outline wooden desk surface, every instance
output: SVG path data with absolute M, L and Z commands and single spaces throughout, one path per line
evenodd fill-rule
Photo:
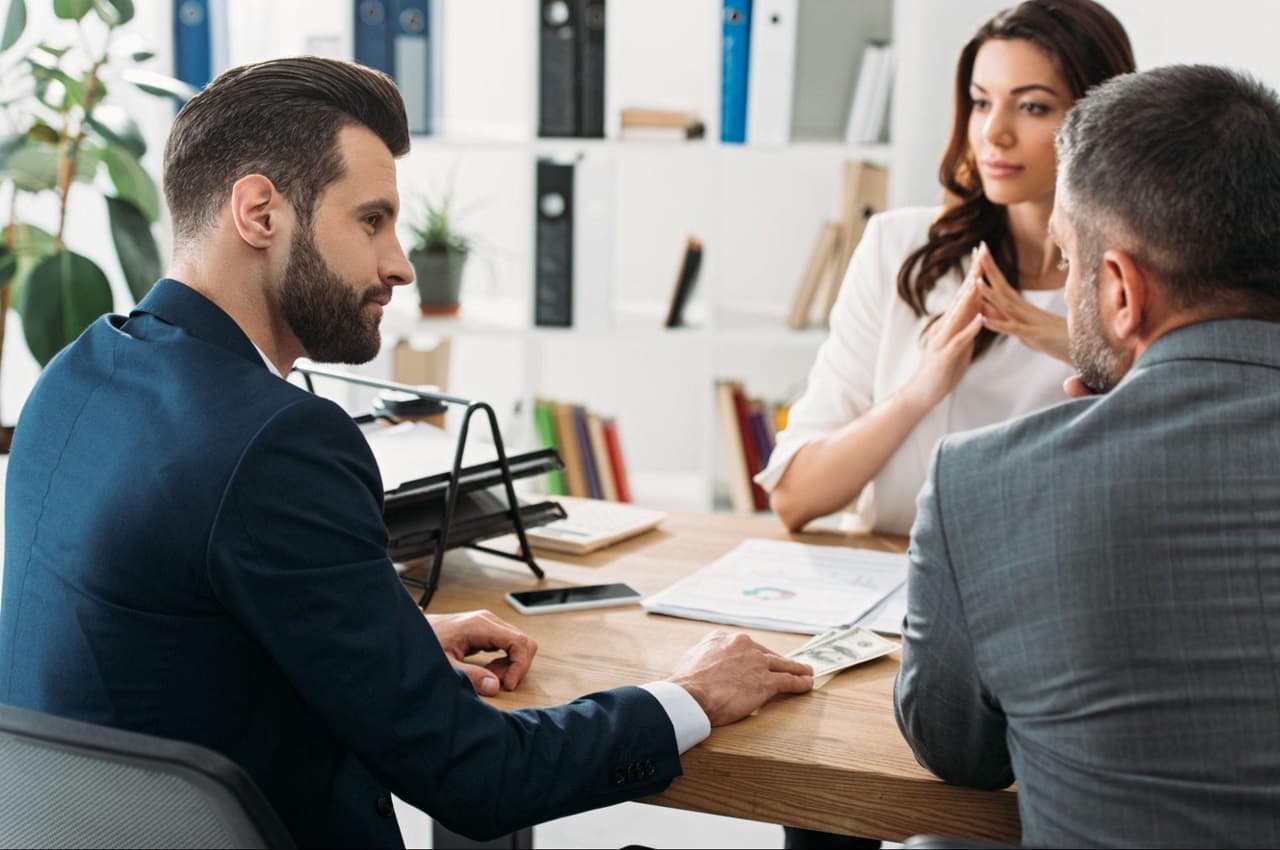
M 646 802 L 763 821 L 898 841 L 919 833 L 974 836 L 1017 842 L 1021 835 L 1014 791 L 987 792 L 945 785 L 919 766 L 896 727 L 891 694 L 899 660 L 896 653 L 839 675 L 821 691 L 774 700 L 753 717 L 712 731 L 710 738 L 682 756 L 685 775 Z M 487 608 L 535 638 L 539 647 L 532 670 L 520 688 L 489 700 L 503 709 L 554 706 L 590 692 L 665 678 L 680 655 L 710 629 L 728 627 L 649 614 L 638 606 L 528 616 L 517 613 L 502 599 L 505 591 L 624 580 L 647 596 L 714 560 L 748 537 L 788 539 L 790 535 L 772 518 L 672 513 L 658 530 L 582 557 L 537 552 L 548 579 L 539 583 L 523 564 L 465 549 L 447 555 L 438 591 L 429 609 L 433 613 Z M 903 551 L 904 538 L 807 533 L 795 538 L 804 542 Z M 784 653 L 802 644 L 808 636 L 746 629 L 761 643 Z

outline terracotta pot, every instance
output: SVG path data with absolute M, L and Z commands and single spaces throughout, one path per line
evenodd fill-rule
M 409 259 L 414 268 L 422 316 L 454 315 L 459 309 L 459 296 L 463 270 L 468 254 L 464 252 L 428 251 L 416 249 L 409 253 Z

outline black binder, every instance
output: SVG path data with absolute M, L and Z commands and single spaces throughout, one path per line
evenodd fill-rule
M 579 127 L 578 104 L 578 19 L 580 8 L 578 0 L 540 0 L 539 77 L 539 136 L 575 136 Z
M 574 184 L 574 165 L 540 158 L 536 167 L 535 289 L 534 320 L 537 326 L 571 327 L 573 322 Z
M 605 108 L 605 0 L 576 0 L 580 5 L 578 35 L 578 46 L 579 118 L 578 135 L 590 138 L 604 138 Z

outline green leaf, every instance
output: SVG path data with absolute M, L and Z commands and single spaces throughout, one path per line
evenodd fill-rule
M 17 268 L 11 282 L 11 302 L 17 310 L 21 303 L 21 294 L 32 270 L 47 256 L 53 253 L 53 235 L 33 225 L 19 224 L 14 227 L 14 251 L 18 259 Z
M 75 79 L 60 69 L 55 69 L 52 74 L 53 78 L 62 84 L 65 90 L 65 96 L 82 108 L 85 106 L 86 90 L 86 82 Z
M 50 55 L 56 59 L 60 59 L 72 49 L 69 47 L 56 47 L 45 42 L 42 42 L 36 45 L 36 48 Z
M 24 146 L 16 150 L 9 158 L 8 173 L 17 188 L 24 191 L 37 192 L 57 188 L 57 166 L 58 150 L 57 146 L 41 142 L 28 140 Z
M 125 110 L 118 106 L 107 104 L 97 106 L 88 122 L 89 126 L 106 142 L 123 148 L 137 158 L 141 158 L 146 153 L 146 143 L 138 124 Z
M 156 55 L 153 51 L 146 50 L 137 51 L 130 54 L 131 59 L 136 62 L 143 62 L 152 59 Z
M 48 124 L 38 119 L 27 132 L 27 137 L 32 140 L 56 145 L 59 140 L 59 136 L 58 131 Z
M 92 260 L 64 249 L 44 259 L 33 269 L 22 290 L 20 310 L 27 344 L 38 362 L 44 366 L 64 347 L 100 316 L 111 311 L 113 304 L 110 286 L 105 274 Z
M 167 97 L 179 102 L 184 102 L 195 95 L 197 90 L 186 83 L 171 77 L 155 72 L 142 69 L 129 69 L 122 74 L 122 78 L 143 91 L 153 95 Z
M 109 144 L 102 150 L 102 159 L 116 188 L 118 196 L 135 204 L 151 222 L 159 218 L 159 195 L 155 183 L 132 154 L 126 149 Z
M 26 13 L 25 0 L 11 0 L 3 32 L 0 36 L 0 51 L 6 50 L 19 40 L 26 26 Z
M 89 139 L 85 139 L 81 144 L 77 152 L 75 180 L 85 183 L 94 183 L 105 147 Z
M 117 253 L 126 281 L 135 301 L 140 301 L 159 277 L 162 270 L 158 249 L 152 233 L 150 223 L 139 209 L 124 199 L 108 197 L 107 201 L 110 224 Z
M 53 6 L 55 14 L 59 18 L 79 21 L 92 9 L 92 0 L 53 0 Z
M 126 23 L 134 17 L 134 5 L 132 0 L 92 0 L 95 11 L 104 22 L 113 27 Z
M 0 138 L 0 176 L 4 175 L 8 169 L 8 162 L 11 156 L 27 142 L 24 136 L 16 134 Z

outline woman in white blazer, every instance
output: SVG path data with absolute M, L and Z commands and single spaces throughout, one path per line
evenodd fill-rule
M 830 331 L 766 467 L 755 480 L 771 494 L 771 506 L 789 529 L 798 530 L 814 518 L 851 509 L 846 528 L 907 534 L 915 517 L 915 497 L 926 479 L 934 445 L 945 434 L 1002 421 L 1064 400 L 1062 382 L 1070 376 L 1060 254 L 1046 233 L 1057 178 L 1053 135 L 1071 105 L 1089 88 L 1116 74 L 1134 71 L 1133 52 L 1123 27 L 1106 9 L 1090 0 L 1029 0 L 987 21 L 963 50 L 957 67 L 955 121 L 939 174 L 949 202 L 945 207 L 900 209 L 872 217 L 851 261 L 830 319 Z

